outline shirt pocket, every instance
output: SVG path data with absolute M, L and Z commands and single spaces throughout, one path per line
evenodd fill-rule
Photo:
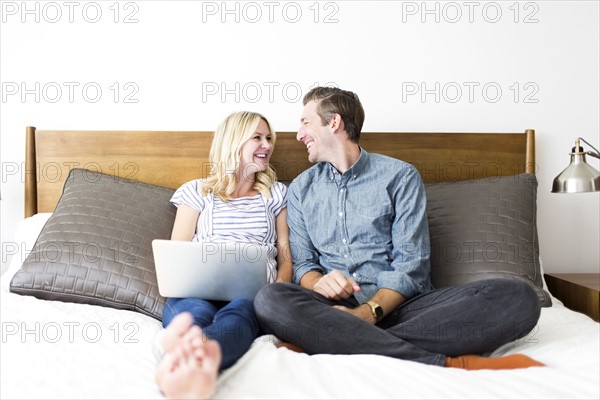
M 389 204 L 379 204 L 375 205 L 371 204 L 370 206 L 360 207 L 353 216 L 352 220 L 348 225 L 354 232 L 356 240 L 361 243 L 371 243 L 376 244 L 391 242 L 391 232 L 393 220 L 393 207 Z
M 307 232 L 311 242 L 321 253 L 323 248 L 327 248 L 335 244 L 337 232 L 337 224 L 339 217 L 336 209 L 330 203 L 319 204 L 315 202 L 306 207 L 304 211 Z

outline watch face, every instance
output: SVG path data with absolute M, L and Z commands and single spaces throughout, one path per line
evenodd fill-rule
M 371 311 L 373 318 L 377 320 L 378 318 L 378 316 L 376 310 L 372 305 L 371 307 Z
M 381 307 L 378 304 L 375 308 L 375 311 L 377 316 L 377 320 L 381 319 L 383 315 L 383 311 Z
M 368 301 L 367 303 L 371 308 L 372 313 L 374 318 L 378 321 L 383 317 L 383 311 L 381 307 L 376 303 L 372 301 Z

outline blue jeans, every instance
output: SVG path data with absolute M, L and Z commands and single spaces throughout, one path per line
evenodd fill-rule
M 194 324 L 202 328 L 204 335 L 210 339 L 216 340 L 220 346 L 222 354 L 221 370 L 228 368 L 244 355 L 258 335 L 259 329 L 252 302 L 245 299 L 236 299 L 229 302 L 211 301 L 195 298 L 168 298 L 163 309 L 163 326 L 166 327 L 177 314 L 184 312 L 192 313 Z
M 459 286 L 433 290 L 407 300 L 375 325 L 332 307 L 339 304 L 353 309 L 360 304 L 352 297 L 340 301 L 330 300 L 317 293 L 293 284 L 279 283 L 268 285 L 259 291 L 254 302 L 256 314 L 261 327 L 267 333 L 273 334 L 283 341 L 293 343 L 309 354 L 375 354 L 436 365 L 443 365 L 447 356 L 488 353 L 506 343 L 522 338 L 534 328 L 540 315 L 540 303 L 533 289 L 526 283 L 516 279 L 488 279 Z

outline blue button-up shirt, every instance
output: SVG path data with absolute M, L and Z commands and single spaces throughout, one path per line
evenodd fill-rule
M 306 170 L 291 183 L 288 193 L 288 219 L 293 267 L 294 282 L 299 283 L 303 275 L 312 270 L 326 274 L 336 269 L 355 280 L 362 289 L 354 295 L 359 303 L 367 302 L 379 288 L 391 289 L 409 298 L 432 288 L 430 281 L 430 247 L 424 186 L 417 170 L 411 165 L 397 159 L 377 154 L 369 154 L 362 148 L 360 157 L 350 169 L 341 174 L 329 163 L 321 162 Z

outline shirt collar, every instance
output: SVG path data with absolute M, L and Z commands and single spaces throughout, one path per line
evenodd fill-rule
M 341 178 L 350 179 L 354 179 L 358 177 L 364 168 L 368 161 L 369 154 L 364 148 L 360 147 L 361 153 L 358 160 L 345 172 L 341 174 Z M 327 168 L 328 174 L 333 181 L 335 177 L 340 177 L 340 174 L 337 170 L 331 163 L 327 163 Z

